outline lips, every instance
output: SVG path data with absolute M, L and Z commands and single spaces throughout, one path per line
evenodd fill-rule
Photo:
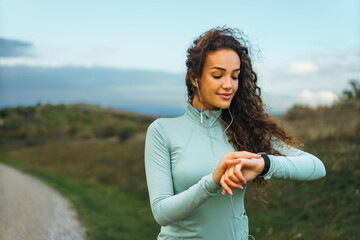
M 232 95 L 231 93 L 221 93 L 217 94 L 219 95 L 224 99 L 230 99 Z

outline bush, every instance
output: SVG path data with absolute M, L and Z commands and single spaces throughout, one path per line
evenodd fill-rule
M 118 140 L 121 142 L 123 142 L 130 138 L 134 135 L 135 135 L 136 131 L 137 130 L 131 127 L 128 127 L 123 129 L 118 133 Z

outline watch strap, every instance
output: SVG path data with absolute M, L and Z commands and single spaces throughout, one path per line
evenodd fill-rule
M 260 152 L 257 154 L 260 154 L 262 158 L 263 158 L 265 163 L 263 171 L 259 174 L 259 176 L 263 176 L 266 175 L 270 168 L 270 159 L 266 153 L 264 152 Z

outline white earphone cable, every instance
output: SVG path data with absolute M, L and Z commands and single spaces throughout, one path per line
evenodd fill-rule
M 195 80 L 197 87 L 198 92 L 199 100 L 201 104 L 201 122 L 203 125 L 203 108 L 202 101 L 200 95 L 199 84 L 198 86 L 197 78 L 195 78 Z
M 244 208 L 242 215 L 241 213 L 241 217 L 238 217 L 236 216 L 234 206 L 233 199 L 232 195 L 230 195 L 230 199 L 232 208 L 233 218 L 237 219 L 238 220 L 242 220 L 246 214 L 245 210 Z M 253 240 L 255 240 L 255 237 L 254 237 L 247 232 L 248 231 L 243 230 L 240 240 L 242 240 L 243 238 L 243 234 L 245 234 L 245 238 L 244 239 L 247 240 L 248 240 L 250 236 Z M 223 135 L 226 134 L 227 129 L 228 129 L 233 122 L 233 117 L 231 113 L 230 109 L 228 106 L 228 111 L 231 118 L 231 120 L 230 122 L 223 132 Z M 223 142 L 228 149 L 230 152 L 231 150 L 224 140 L 224 136 L 223 138 Z M 226 137 L 225 139 L 227 139 Z M 245 192 L 245 189 L 244 190 Z
M 224 140 L 225 139 L 227 139 L 227 135 L 224 139 L 224 133 L 225 135 L 227 130 L 233 122 L 233 117 L 231 113 L 230 109 L 228 106 L 228 111 L 231 118 L 231 120 L 227 127 L 224 129 L 223 134 L 222 140 L 226 147 L 229 151 L 230 152 L 232 151 L 229 147 Z M 238 220 L 242 220 L 246 214 L 245 210 L 244 208 L 242 215 L 241 213 L 241 217 L 237 217 L 235 213 L 234 207 L 233 200 L 232 196 L 230 195 L 231 204 L 232 208 L 233 218 L 237 219 Z M 197 78 L 195 78 L 195 80 L 197 87 L 198 92 L 199 100 L 201 104 L 201 114 L 200 119 L 202 126 L 203 124 L 203 107 L 200 95 L 199 84 L 198 86 Z M 244 232 L 242 232 L 239 240 L 243 240 L 243 237 L 245 233 L 245 237 L 244 240 L 248 240 L 250 236 L 253 240 L 255 240 L 256 239 L 245 230 L 242 231 Z

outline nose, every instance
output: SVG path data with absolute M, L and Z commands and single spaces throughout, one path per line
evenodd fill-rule
M 232 87 L 232 80 L 231 76 L 226 76 L 228 77 L 224 77 L 223 83 L 222 86 L 224 89 L 231 89 Z

